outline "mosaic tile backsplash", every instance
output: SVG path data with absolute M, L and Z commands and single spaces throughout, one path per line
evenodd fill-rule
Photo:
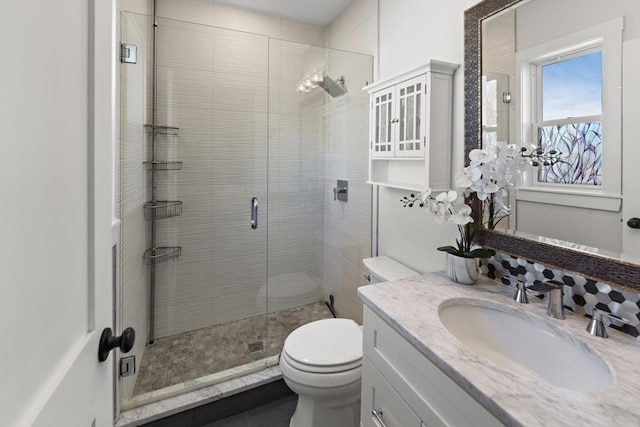
M 515 287 L 518 282 L 524 282 L 526 286 L 530 286 L 537 282 L 552 280 L 560 281 L 565 284 L 564 304 L 566 308 L 578 313 L 583 313 L 590 318 L 593 308 L 615 315 L 626 320 L 627 323 L 606 319 L 605 323 L 611 328 L 624 332 L 640 340 L 640 294 L 631 291 L 614 288 L 608 284 L 592 280 L 557 269 L 548 268 L 541 264 L 532 262 L 522 258 L 518 258 L 492 250 L 493 256 L 486 260 L 481 260 L 481 272 L 490 278 L 500 280 L 503 284 Z

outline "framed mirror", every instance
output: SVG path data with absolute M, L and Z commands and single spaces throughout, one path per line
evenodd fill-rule
M 634 257 L 627 257 L 622 253 L 618 254 L 594 244 L 584 244 L 550 235 L 541 236 L 533 232 L 520 230 L 516 227 L 500 230 L 482 228 L 478 233 L 479 244 L 497 251 L 606 283 L 640 292 L 640 262 Z M 489 40 L 483 40 L 483 30 L 491 20 L 515 10 L 519 13 L 518 9 L 531 6 L 535 2 L 541 2 L 552 8 L 551 4 L 542 0 L 484 0 L 465 11 L 464 43 L 465 55 L 464 87 L 465 95 L 465 164 L 469 164 L 469 153 L 474 149 L 482 147 L 483 137 L 483 104 L 483 76 L 500 86 L 498 100 L 509 102 L 525 102 L 517 96 L 526 91 L 521 87 L 525 83 L 513 84 L 502 70 L 483 70 L 482 52 L 488 48 Z M 539 129 L 523 120 L 522 108 L 536 108 L 524 107 L 509 108 L 511 124 L 504 137 L 509 143 L 539 143 Z M 482 223 L 482 210 L 478 204 L 474 212 L 476 222 Z M 539 28 L 545 14 L 532 18 Z M 514 55 L 514 69 L 521 71 L 517 56 L 517 51 Z M 513 205 L 517 197 L 510 190 L 509 201 Z M 584 229 L 585 234 L 598 223 L 593 222 Z M 584 46 L 586 54 L 592 52 L 591 46 Z M 627 183 L 627 188 L 637 187 L 637 183 Z M 515 85 L 520 91 L 511 97 Z M 640 230 L 632 230 L 638 233 L 634 238 L 640 240 Z M 591 115 L 589 123 L 599 120 Z M 528 133 L 529 142 L 523 136 Z M 547 228 L 543 228 L 543 233 L 547 234 Z M 518 51 L 526 50 L 519 46 Z M 529 173 L 535 179 L 535 173 Z M 624 188 L 624 181 L 619 185 Z M 621 141 L 620 134 L 616 140 Z M 609 172 L 615 168 L 610 166 Z M 613 55 L 607 54 L 608 59 Z M 521 224 L 525 221 L 518 219 Z

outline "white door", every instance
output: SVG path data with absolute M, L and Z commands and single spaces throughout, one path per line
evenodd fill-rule
M 640 73 L 640 37 L 623 43 L 623 55 L 624 59 L 623 76 L 623 152 L 623 198 L 622 232 L 623 260 L 640 264 L 640 228 L 632 228 L 627 224 L 631 218 L 640 218 L 640 170 L 637 165 L 640 159 L 640 141 L 637 137 L 640 133 L 640 122 L 637 117 L 640 110 L 640 82 L 637 77 Z
M 0 0 L 0 426 L 24 426 L 71 427 L 109 426 L 113 424 L 113 355 L 104 363 L 97 362 L 98 340 L 103 329 L 112 325 L 111 242 L 110 230 L 112 217 L 111 172 L 114 123 L 114 3 L 109 0 Z

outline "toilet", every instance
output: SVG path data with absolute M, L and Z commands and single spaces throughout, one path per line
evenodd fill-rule
M 369 282 L 373 284 L 374 283 L 398 280 L 418 275 L 421 274 L 387 256 L 379 256 L 377 257 L 367 258 L 362 261 L 369 274 Z
M 351 319 L 334 318 L 311 322 L 296 329 L 286 338 L 280 360 L 280 367 L 284 381 L 298 396 L 297 406 L 290 422 L 290 427 L 359 427 L 362 357 L 362 331 L 360 326 Z M 420 274 L 390 258 L 383 256 L 363 260 L 372 282 L 395 280 Z

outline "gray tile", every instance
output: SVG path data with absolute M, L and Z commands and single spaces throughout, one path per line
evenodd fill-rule
M 313 321 L 333 317 L 324 303 L 320 302 L 265 315 L 249 318 L 157 339 L 154 344 L 148 345 L 142 359 L 133 395 L 135 396 L 232 368 L 280 353 L 287 335 L 298 327 Z M 249 343 L 263 342 L 264 350 L 256 352 L 250 352 Z

